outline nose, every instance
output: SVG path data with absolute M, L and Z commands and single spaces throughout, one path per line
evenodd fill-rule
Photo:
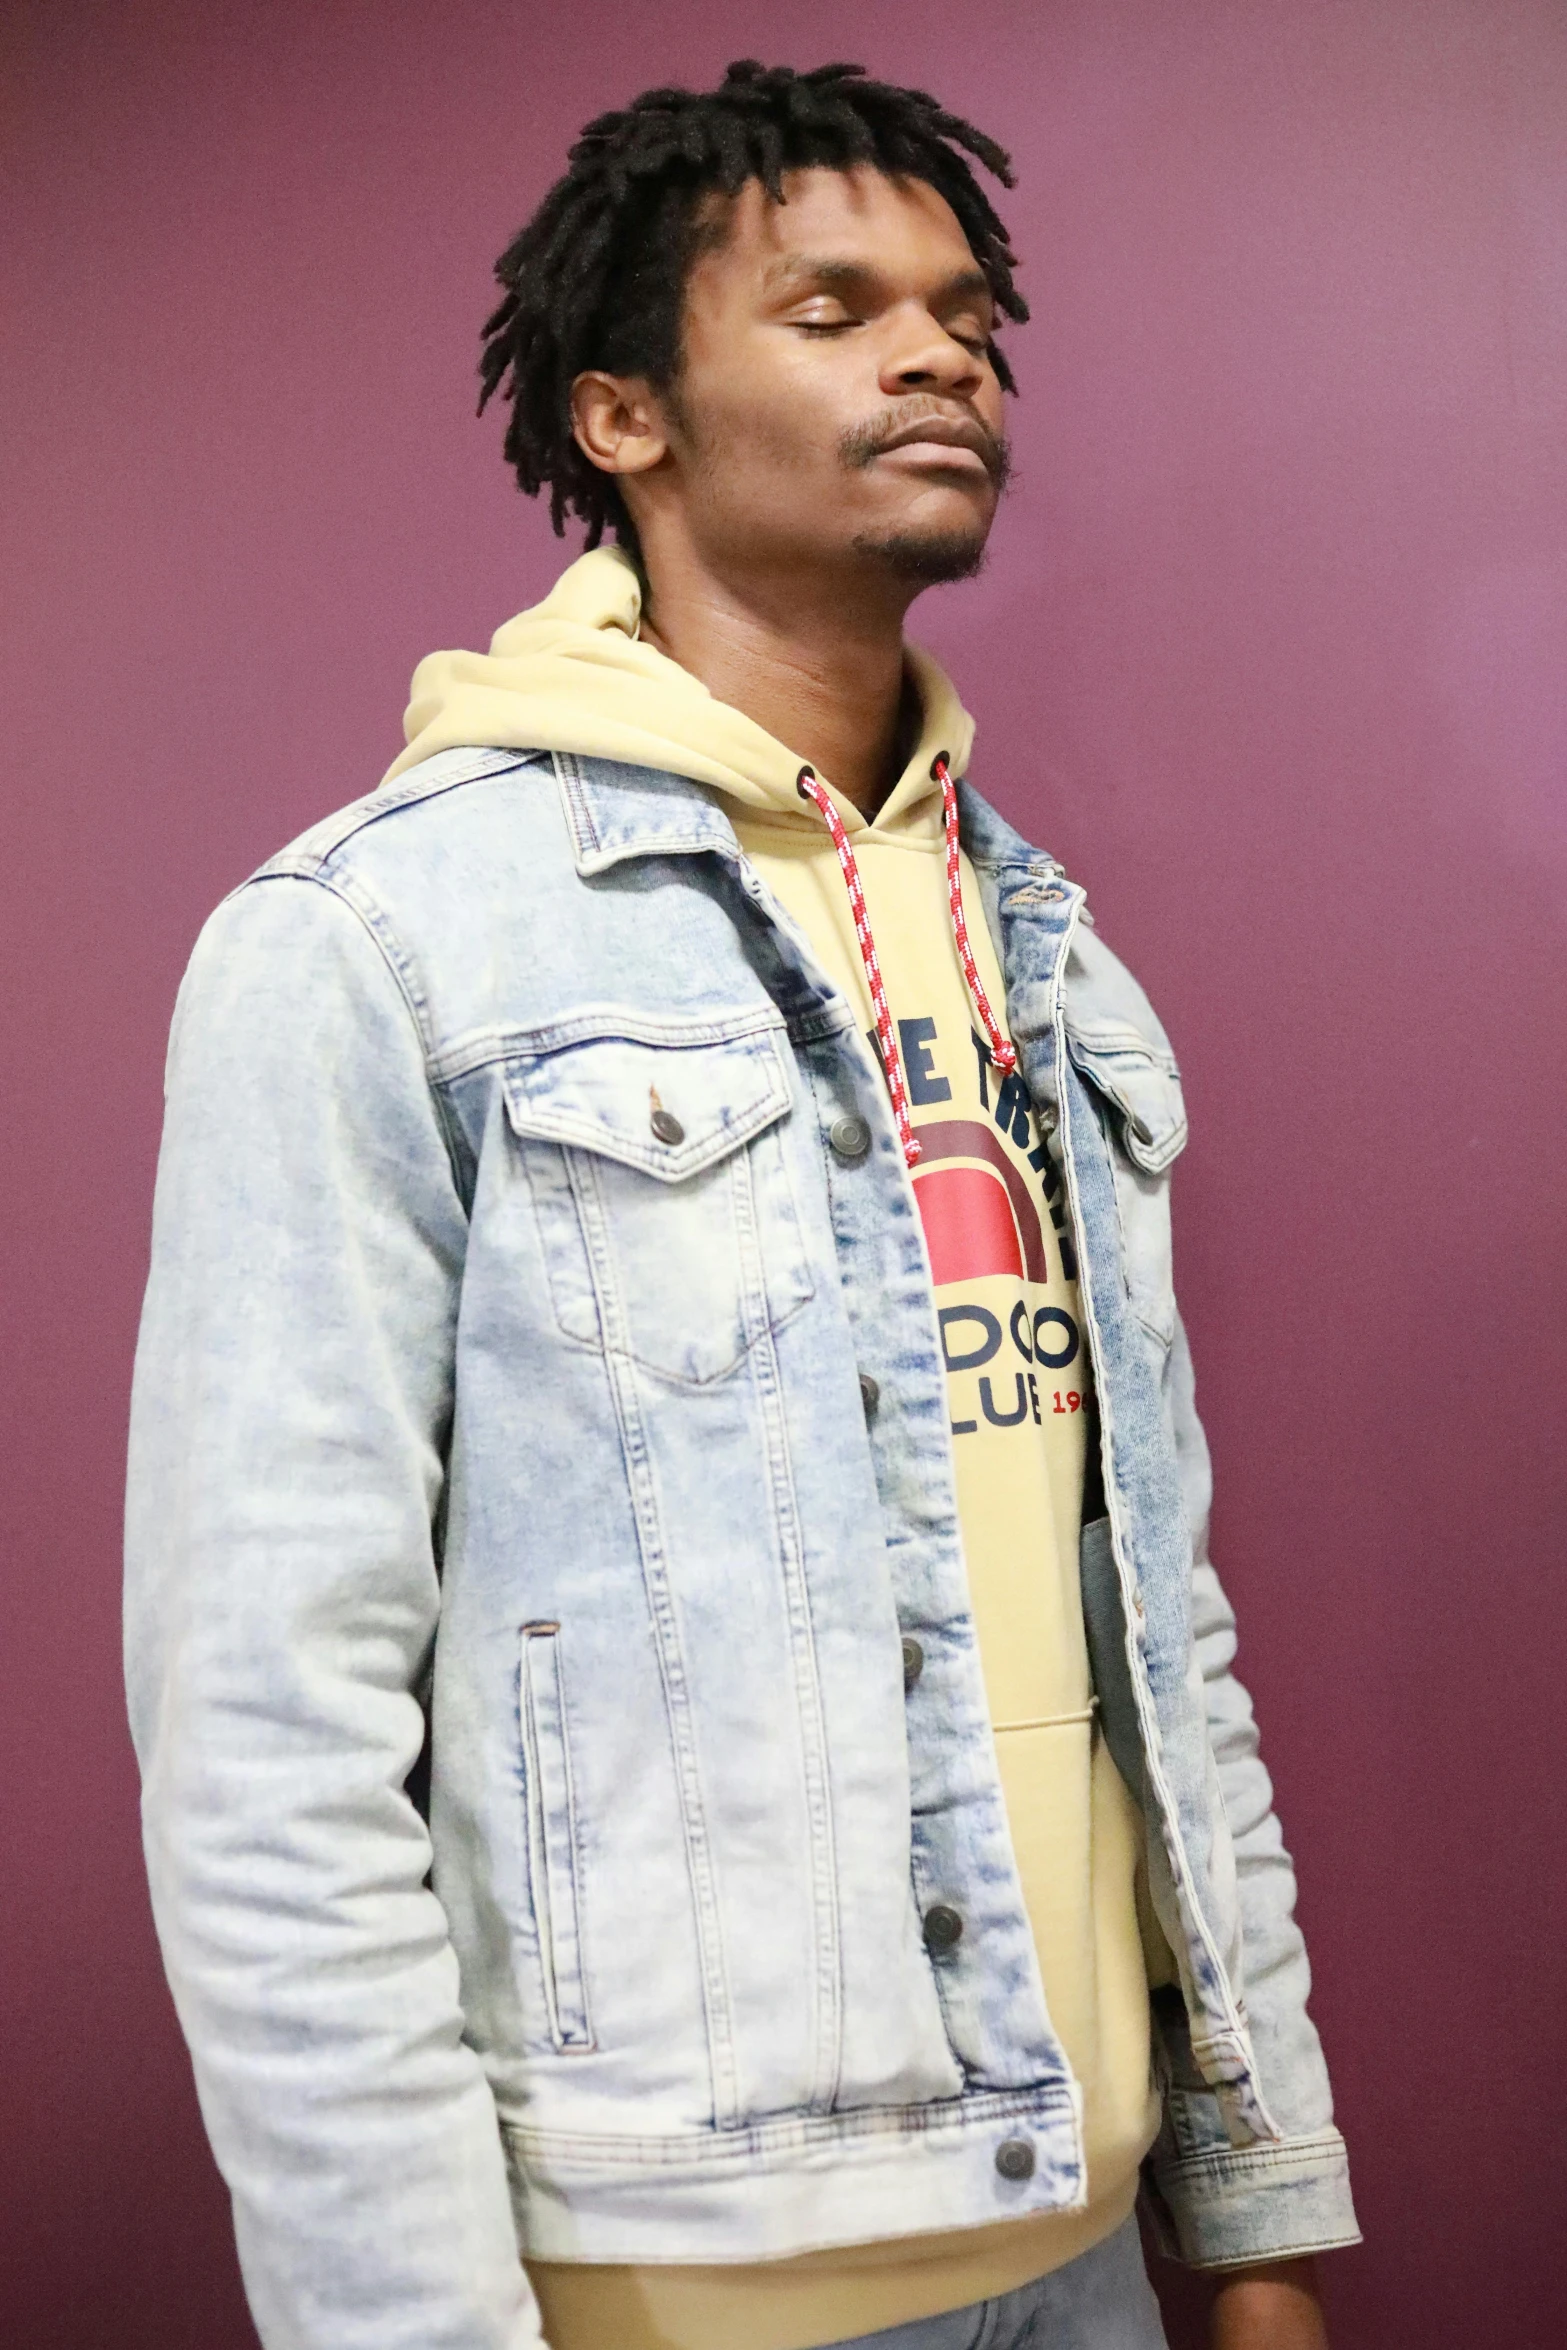
M 911 305 L 898 313 L 898 331 L 889 339 L 880 370 L 881 389 L 889 396 L 918 391 L 937 391 L 970 398 L 983 380 L 983 356 L 955 338 L 921 305 Z

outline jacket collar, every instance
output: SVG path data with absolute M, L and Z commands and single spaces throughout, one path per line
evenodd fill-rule
M 734 828 L 718 797 L 704 786 L 669 772 L 559 752 L 551 754 L 561 789 L 577 870 L 586 877 L 634 856 L 715 852 L 731 861 L 739 854 Z M 1060 874 L 1060 864 L 1031 847 L 968 783 L 958 785 L 963 844 L 974 866 L 1000 870 L 1017 865 L 1039 879 Z
M 552 753 L 578 873 L 588 877 L 635 856 L 714 853 L 732 864 L 740 855 L 733 826 L 717 798 L 707 788 L 669 772 L 558 752 Z

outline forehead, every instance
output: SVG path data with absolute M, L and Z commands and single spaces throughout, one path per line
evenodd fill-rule
M 711 217 L 715 240 L 697 262 L 697 271 L 767 282 L 788 280 L 792 264 L 805 258 L 874 263 L 881 273 L 950 277 L 976 270 L 975 258 L 950 204 L 925 181 L 888 175 L 869 165 L 847 169 L 807 168 L 783 174 L 784 204 L 773 202 L 758 181 L 748 181 L 732 200 L 716 199 Z

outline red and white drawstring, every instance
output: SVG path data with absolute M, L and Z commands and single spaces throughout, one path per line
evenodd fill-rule
M 803 765 L 797 780 L 798 793 L 816 807 L 828 827 L 844 878 L 874 1014 L 877 1039 L 905 1164 L 912 1169 L 921 1157 L 920 1146 L 913 1133 L 905 1081 L 856 860 L 849 835 L 828 794 L 809 765 Z M 1016 1065 L 1015 1049 L 1002 1033 L 983 988 L 972 951 L 962 902 L 958 810 L 945 752 L 932 762 L 931 775 L 942 786 L 949 904 L 956 945 L 970 996 L 986 1033 L 993 1063 L 1005 1073 Z
M 955 939 L 970 996 L 984 1028 L 994 1065 L 1005 1074 L 1015 1069 L 1017 1055 L 1014 1046 L 1003 1034 L 981 982 L 969 938 L 961 891 L 959 811 L 946 753 L 941 751 L 932 762 L 931 773 L 942 789 L 949 903 Z

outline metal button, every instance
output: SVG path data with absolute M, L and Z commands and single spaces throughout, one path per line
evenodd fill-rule
M 923 1936 L 927 1950 L 934 1954 L 944 1953 L 952 1949 L 960 1939 L 964 1930 L 962 1918 L 956 1910 L 944 1904 L 937 1904 L 926 1913 L 923 1922 Z
M 1046 1135 L 1054 1134 L 1059 1124 L 1059 1110 L 1053 1103 L 1047 1102 L 1040 1106 L 1037 1114 L 1040 1131 Z
M 857 1114 L 849 1113 L 836 1118 L 829 1129 L 829 1141 L 834 1151 L 843 1158 L 854 1159 L 863 1156 L 869 1148 L 871 1140 L 871 1130 L 866 1120 Z
M 651 1112 L 650 1125 L 655 1138 L 665 1145 L 674 1146 L 684 1140 L 685 1130 L 680 1120 L 671 1112 L 658 1106 Z
M 904 1688 L 906 1693 L 911 1690 L 920 1677 L 924 1662 L 924 1653 L 921 1643 L 913 1637 L 905 1636 L 901 1641 Z
M 1011 2138 L 1002 2142 L 995 2154 L 995 2167 L 1003 2178 L 1013 2181 L 1023 2181 L 1032 2176 L 1036 2166 L 1035 2150 L 1027 2139 Z
M 863 1408 L 867 1418 L 874 1413 L 879 1402 L 880 1390 L 878 1381 L 872 1376 L 862 1372 L 859 1376 L 859 1384 Z

